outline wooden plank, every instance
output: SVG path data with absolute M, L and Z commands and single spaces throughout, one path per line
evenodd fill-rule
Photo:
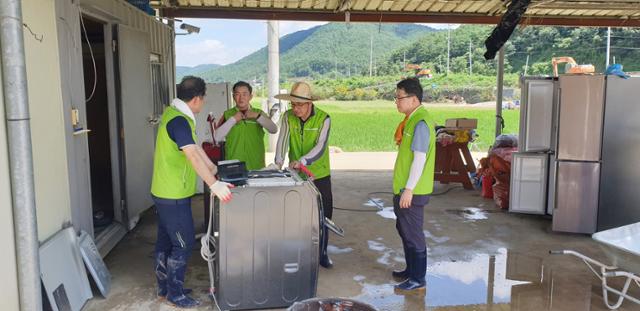
M 460 13 L 464 12 L 470 7 L 476 3 L 473 1 L 465 1 L 461 3 L 460 3 L 452 9 L 453 12 Z
M 406 6 L 403 9 L 403 11 L 408 12 L 415 12 L 417 7 L 422 4 L 423 1 L 419 0 L 411 0 L 409 1 L 408 1 Z
M 352 4 L 352 9 L 355 11 L 360 11 L 367 7 L 371 1 L 372 0 L 355 0 L 355 3 Z
M 380 5 L 382 2 L 382 0 L 371 0 L 368 4 L 366 8 L 367 11 L 375 11 L 379 10 Z
M 379 10 L 382 11 L 388 11 L 391 7 L 393 3 L 393 1 L 391 0 L 383 0 L 379 7 Z
M 454 12 L 455 8 L 459 5 L 459 2 L 445 2 L 443 6 L 440 10 L 442 12 Z
M 442 8 L 446 5 L 445 4 L 444 2 L 437 1 L 429 8 L 429 12 L 441 12 Z
M 436 2 L 438 0 L 424 0 L 421 5 L 420 4 L 416 10 L 416 12 L 429 12 L 431 8 Z
M 400 11 L 404 8 L 408 1 L 409 0 L 395 0 L 391 6 L 390 9 L 390 11 Z

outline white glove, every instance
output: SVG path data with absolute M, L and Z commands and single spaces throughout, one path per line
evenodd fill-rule
M 265 169 L 266 170 L 280 170 L 280 166 L 274 163 L 272 163 L 268 165 Z
M 227 202 L 232 199 L 232 195 L 229 189 L 234 187 L 234 185 L 225 182 L 217 181 L 212 185 L 210 187 L 211 193 L 216 196 L 223 202 Z

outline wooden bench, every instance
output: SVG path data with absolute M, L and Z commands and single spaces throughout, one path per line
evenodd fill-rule
M 444 146 L 437 141 L 436 146 L 435 173 L 434 180 L 446 185 L 451 182 L 461 183 L 465 189 L 472 190 L 473 186 L 468 173 L 476 172 L 476 168 L 468 147 L 468 143 L 454 143 Z

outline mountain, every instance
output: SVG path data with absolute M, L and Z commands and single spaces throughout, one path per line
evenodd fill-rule
M 194 67 L 182 66 L 176 66 L 176 80 L 179 81 L 185 76 L 188 75 L 199 75 L 205 72 L 212 70 L 221 66 L 222 65 L 214 64 L 202 64 Z
M 280 75 L 287 78 L 304 77 L 314 77 L 331 75 L 338 76 L 360 75 L 369 72 L 370 52 L 373 48 L 373 59 L 376 64 L 387 59 L 391 52 L 407 45 L 435 30 L 429 27 L 415 24 L 388 24 L 354 23 L 347 25 L 343 23 L 330 23 L 289 34 L 280 38 Z M 210 82 L 262 79 L 266 75 L 267 67 L 267 46 L 231 64 L 198 73 L 201 77 Z
M 527 75 L 552 75 L 551 59 L 554 57 L 567 56 L 573 57 L 578 64 L 593 64 L 597 72 L 605 72 L 607 27 L 565 27 L 531 26 L 529 27 L 518 27 L 504 46 L 505 52 L 505 72 L 522 74 L 526 71 Z M 469 73 L 469 58 L 472 60 L 472 73 L 490 76 L 496 76 L 496 60 L 484 60 L 483 54 L 486 50 L 484 42 L 493 30 L 493 26 L 479 25 L 463 25 L 450 32 L 450 44 L 449 61 L 450 71 L 456 73 Z M 408 45 L 393 52 L 387 62 L 381 65 L 381 70 L 391 72 L 404 60 L 411 63 L 422 64 L 424 68 L 431 68 L 436 74 L 446 72 L 447 56 L 447 31 L 440 31 L 424 37 Z M 640 28 L 613 28 L 611 35 L 611 61 L 624 65 L 625 71 L 640 71 L 640 51 L 637 47 L 640 42 Z M 564 65 L 559 65 L 559 72 L 564 72 Z

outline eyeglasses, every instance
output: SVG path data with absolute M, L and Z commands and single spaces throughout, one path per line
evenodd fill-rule
M 393 97 L 394 101 L 397 101 L 402 99 L 407 98 L 414 96 L 415 95 L 405 95 L 407 96 L 397 97 Z

